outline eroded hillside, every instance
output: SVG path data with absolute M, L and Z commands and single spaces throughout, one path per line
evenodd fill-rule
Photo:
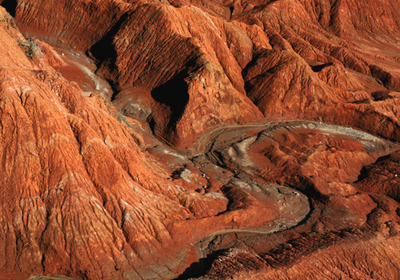
M 74 1 L 0 0 L 0 231 L 0 273 L 4 279 L 38 279 L 42 276 L 60 275 L 80 279 L 222 279 L 226 277 L 242 279 L 400 279 L 398 251 L 400 211 L 398 188 L 400 181 L 398 174 L 400 91 L 400 1 L 342 0 L 210 1 L 80 0 Z

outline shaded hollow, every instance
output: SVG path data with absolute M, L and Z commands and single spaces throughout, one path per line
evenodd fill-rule
M 169 142 L 174 143 L 177 122 L 180 120 L 189 101 L 188 86 L 185 80 L 186 76 L 185 73 L 179 73 L 170 80 L 154 89 L 150 92 L 152 97 L 156 103 L 153 116 L 154 122 L 154 133 L 157 135 L 162 137 Z
M 316 72 L 320 72 L 321 70 L 325 68 L 333 65 L 333 63 L 326 63 L 324 64 L 311 66 L 312 70 L 312 71 Z
M 225 250 L 218 250 L 208 255 L 204 258 L 200 258 L 198 262 L 196 262 L 192 263 L 190 267 L 186 268 L 186 269 L 182 274 L 178 276 L 175 280 L 183 280 L 200 277 L 205 275 L 211 268 L 213 263 L 219 256 L 223 255 L 224 251 Z
M 17 5 L 17 1 L 15 0 L 6 0 L 1 3 L 1 6 L 3 6 L 11 16 L 15 17 Z
M 114 45 L 113 40 L 115 36 L 120 30 L 122 26 L 129 17 L 129 13 L 124 13 L 114 25 L 106 34 L 104 37 L 90 48 L 89 53 L 91 56 L 101 63 L 107 60 L 111 66 L 115 66 L 115 59 L 117 55 Z

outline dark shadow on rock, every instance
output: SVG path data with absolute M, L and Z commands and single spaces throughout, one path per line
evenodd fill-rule
M 17 5 L 17 1 L 15 0 L 6 0 L 1 3 L 1 6 L 3 6 L 11 16 L 15 17 Z
M 327 63 L 319 65 L 311 66 L 312 70 L 312 71 L 316 72 L 320 72 L 323 69 L 329 66 L 331 66 L 334 64 L 332 63 Z
M 110 30 L 106 34 L 103 38 L 91 47 L 89 51 L 89 55 L 96 59 L 100 63 L 107 61 L 112 68 L 115 64 L 115 59 L 117 55 L 115 48 L 114 49 L 113 39 L 118 32 L 121 28 L 121 27 L 129 17 L 129 12 L 123 14 Z
M 215 260 L 225 252 L 225 250 L 220 250 L 216 251 L 211 254 L 207 255 L 207 257 L 203 258 L 200 259 L 199 262 L 192 263 L 190 267 L 189 267 L 178 277 L 174 280 L 184 280 L 192 278 L 197 278 L 205 275 L 211 268 L 214 261 Z
M 372 92 L 371 95 L 374 99 L 374 101 L 383 101 L 389 99 L 393 99 L 394 97 L 390 95 L 390 91 L 374 91 L 376 92 Z
M 374 173 L 374 169 L 376 170 L 380 170 L 374 168 L 380 166 L 384 165 L 385 161 L 389 161 L 390 162 L 391 157 L 392 159 L 392 155 L 390 154 L 378 158 L 375 162 L 365 166 L 363 166 L 358 177 L 357 181 L 354 182 L 356 183 L 360 182 L 363 180 L 367 178 Z
M 158 105 L 158 109 L 157 116 L 153 115 L 155 123 L 154 129 L 163 131 L 164 137 L 167 141 L 172 142 L 176 128 L 176 124 L 181 118 L 189 101 L 188 86 L 187 82 L 185 80 L 186 74 L 181 72 L 170 80 L 154 89 L 151 91 L 151 95 Z

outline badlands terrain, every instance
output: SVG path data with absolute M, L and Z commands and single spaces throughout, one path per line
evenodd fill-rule
M 56 0 L 0 0 L 0 279 L 91 279 L 96 280 L 131 279 L 400 279 L 400 13 L 400 0 Z

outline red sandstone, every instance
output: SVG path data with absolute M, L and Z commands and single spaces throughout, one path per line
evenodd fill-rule
M 0 82 L 0 278 L 5 279 L 67 279 L 165 279 L 197 277 L 208 279 L 392 279 L 399 278 L 398 254 L 400 211 L 399 199 L 400 81 L 400 19 L 399 0 L 362 1 L 292 0 L 265 1 L 139 0 L 18 1 L 0 0 Z

